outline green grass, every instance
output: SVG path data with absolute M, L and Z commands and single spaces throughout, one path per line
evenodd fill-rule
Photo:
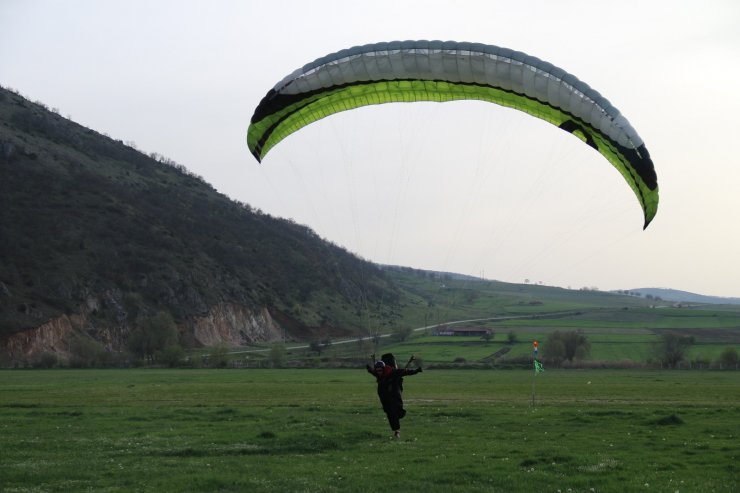
M 384 341 L 378 352 L 391 352 L 403 356 L 413 354 L 429 364 L 438 364 L 451 363 L 457 358 L 463 358 L 468 362 L 494 362 L 505 365 L 507 361 L 531 355 L 533 339 L 540 341 L 540 348 L 544 346 L 549 333 L 556 329 L 549 327 L 511 328 L 517 334 L 518 342 L 511 345 L 506 342 L 508 331 L 499 331 L 491 341 L 487 342 L 478 337 L 416 335 L 402 342 L 394 341 Z M 613 362 L 630 361 L 637 365 L 656 359 L 659 353 L 657 346 L 661 340 L 659 332 L 641 329 L 621 329 L 608 328 L 582 330 L 591 344 L 591 351 L 586 361 Z M 724 341 L 717 340 L 708 335 L 702 337 L 702 330 L 692 331 L 698 341 L 687 351 L 684 364 L 698 360 L 709 362 L 716 362 L 724 350 L 729 347 L 740 348 L 740 340 L 736 328 L 731 339 Z M 339 356 L 348 356 L 363 357 L 358 348 L 337 345 L 328 354 Z M 487 358 L 505 347 L 509 351 L 504 355 L 493 359 Z
M 362 370 L 114 370 L 92 371 L 7 371 L 0 374 L 0 486 L 3 492 L 42 491 L 364 491 L 600 491 L 705 491 L 728 492 L 740 489 L 736 466 L 740 453 L 740 372 L 582 371 L 546 371 L 536 376 L 536 402 L 532 407 L 533 374 L 525 371 L 428 371 L 405 380 L 408 415 L 403 422 L 403 439 L 394 442 L 375 395 L 373 379 Z
M 459 325 L 490 328 L 496 335 L 487 343 L 480 337 L 433 336 L 433 329 L 414 332 L 411 337 L 401 343 L 390 338 L 382 339 L 380 348 L 376 348 L 376 353 L 393 352 L 400 355 L 415 354 L 429 364 L 449 364 L 462 357 L 466 362 L 484 362 L 504 365 L 513 360 L 531 355 L 532 340 L 539 340 L 541 350 L 546 344 L 548 336 L 555 331 L 579 331 L 586 335 L 592 348 L 585 364 L 589 363 L 621 366 L 625 364 L 641 365 L 656 364 L 660 354 L 658 347 L 664 334 L 671 332 L 694 337 L 696 343 L 687 350 L 684 365 L 700 363 L 705 367 L 709 364 L 715 364 L 724 350 L 733 347 L 740 350 L 740 311 L 737 307 L 718 306 L 713 308 L 612 308 L 585 309 L 561 313 L 542 313 L 534 317 L 501 320 L 468 322 Z M 348 344 L 333 346 L 324 354 L 333 357 L 366 358 L 373 348 Z M 512 331 L 519 341 L 512 345 L 507 345 L 507 337 Z M 508 348 L 509 352 L 492 360 L 490 356 L 503 348 Z M 306 352 L 299 351 L 291 355 L 299 357 Z

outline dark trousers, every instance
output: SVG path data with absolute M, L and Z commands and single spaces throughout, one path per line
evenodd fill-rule
M 400 420 L 405 416 L 406 412 L 403 407 L 403 402 L 400 395 L 379 395 L 385 414 L 386 412 L 390 427 L 393 431 L 400 430 Z

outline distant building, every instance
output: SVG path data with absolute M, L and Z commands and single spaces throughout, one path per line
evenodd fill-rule
M 482 337 L 486 335 L 490 335 L 492 331 L 489 329 L 477 327 L 441 327 L 436 331 L 436 335 L 441 336 L 461 336 Z

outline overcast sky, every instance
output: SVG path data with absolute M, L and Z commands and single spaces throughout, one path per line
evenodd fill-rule
M 55 109 L 81 124 L 181 163 L 225 194 L 269 213 L 308 225 L 325 238 L 372 261 L 483 276 L 490 279 L 602 290 L 648 287 L 667 287 L 716 296 L 740 296 L 740 161 L 736 143 L 740 135 L 740 3 L 736 0 L 676 1 L 433 1 L 297 1 L 0 0 L 0 84 Z M 435 39 L 480 42 L 518 50 L 556 64 L 595 88 L 626 116 L 645 142 L 657 170 L 661 196 L 657 217 L 644 232 L 640 205 L 617 171 L 598 153 L 574 137 L 546 123 L 516 111 L 481 102 L 387 104 L 338 114 L 313 124 L 282 141 L 259 165 L 246 149 L 246 132 L 252 112 L 266 92 L 287 74 L 316 58 L 354 45 L 402 39 Z

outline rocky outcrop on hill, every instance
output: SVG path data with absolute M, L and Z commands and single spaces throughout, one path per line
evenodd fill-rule
M 256 312 L 245 307 L 230 303 L 222 303 L 212 308 L 206 316 L 194 318 L 192 322 L 192 334 L 195 340 L 204 346 L 212 346 L 219 343 L 224 343 L 234 346 L 246 345 L 250 343 L 280 340 L 282 336 L 282 331 L 272 318 L 267 310 L 263 308 Z
M 99 302 L 91 297 L 85 304 L 85 314 L 59 316 L 38 327 L 18 332 L 0 341 L 0 352 L 5 360 L 14 364 L 31 364 L 46 353 L 52 354 L 62 360 L 68 360 L 72 355 L 76 341 L 82 338 L 90 338 L 101 344 L 106 351 L 116 353 L 125 350 L 127 329 L 124 319 L 121 325 L 99 327 L 92 323 L 88 314 L 95 312 Z M 247 344 L 283 340 L 283 330 L 273 319 L 267 309 L 254 310 L 232 303 L 222 303 L 215 306 L 204 316 L 194 317 L 180 324 L 178 328 L 184 339 L 191 340 L 202 346 L 213 346 L 219 344 L 230 346 L 242 346 Z
M 16 363 L 33 361 L 44 353 L 52 353 L 66 359 L 70 356 L 70 340 L 74 333 L 75 326 L 79 326 L 80 321 L 78 316 L 71 316 L 63 315 L 35 328 L 15 333 L 0 342 L 0 351 L 8 361 Z

